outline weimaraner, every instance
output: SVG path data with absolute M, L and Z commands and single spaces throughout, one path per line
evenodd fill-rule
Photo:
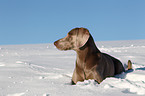
M 67 36 L 59 40 L 54 42 L 54 45 L 60 50 L 75 50 L 77 54 L 76 66 L 72 77 L 72 84 L 76 84 L 78 81 L 82 81 L 90 79 L 93 79 L 99 83 L 101 83 L 106 77 L 110 77 L 121 73 L 125 71 L 125 70 L 121 62 L 117 59 L 107 54 L 100 52 L 100 51 L 96 46 L 92 37 L 88 30 L 89 29 L 83 28 L 73 28 L 67 35 Z M 130 60 L 128 62 L 128 69 L 131 69 L 132 64 Z

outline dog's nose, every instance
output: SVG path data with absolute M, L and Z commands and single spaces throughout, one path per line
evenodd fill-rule
M 54 44 L 56 46 L 59 44 L 57 42 L 59 41 L 55 41 Z

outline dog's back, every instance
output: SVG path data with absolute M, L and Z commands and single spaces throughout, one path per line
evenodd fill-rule
M 114 66 L 115 70 L 114 75 L 121 74 L 123 72 L 125 72 L 125 70 L 121 62 L 117 59 L 105 53 L 102 53 L 102 54 L 111 58 L 114 64 Z

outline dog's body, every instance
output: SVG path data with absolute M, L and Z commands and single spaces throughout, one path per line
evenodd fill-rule
M 121 62 L 117 59 L 107 54 L 103 53 L 100 52 L 98 48 L 97 48 L 91 35 L 87 29 L 83 28 L 74 28 L 76 29 L 72 29 L 65 38 L 63 38 L 55 42 L 54 43 L 54 44 L 58 49 L 63 50 L 71 50 L 71 49 L 75 50 L 77 54 L 76 67 L 73 74 L 72 79 L 72 84 L 76 84 L 78 81 L 82 81 L 90 79 L 93 79 L 99 83 L 101 83 L 106 77 L 110 77 L 121 73 L 125 71 L 125 70 Z

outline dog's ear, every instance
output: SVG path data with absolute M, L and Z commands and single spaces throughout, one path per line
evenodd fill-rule
M 77 35 L 76 40 L 76 44 L 77 48 L 83 47 L 87 42 L 90 36 L 90 34 L 88 30 L 89 29 L 83 28 L 79 28 L 76 34 Z

